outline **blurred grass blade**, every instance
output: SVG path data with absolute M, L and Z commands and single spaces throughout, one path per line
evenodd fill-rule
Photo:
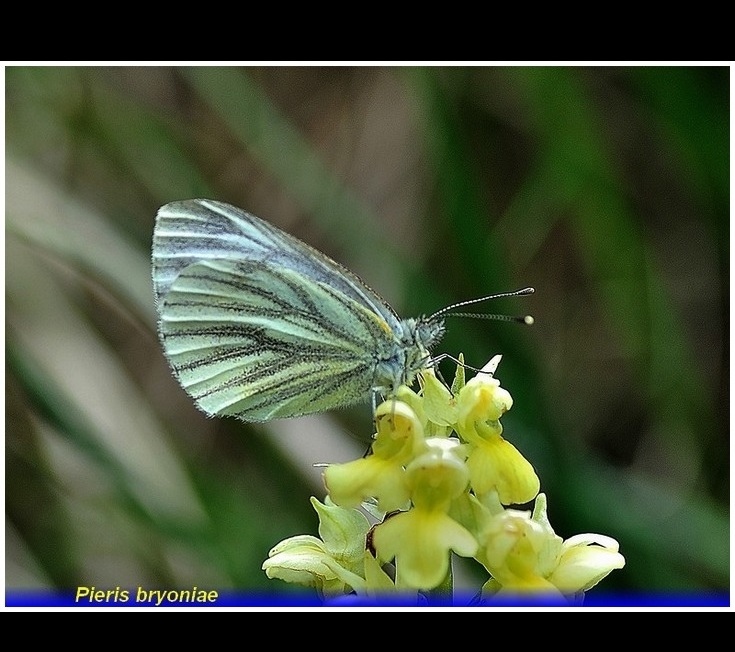
M 39 183 L 35 188 L 36 205 L 27 202 L 19 206 L 10 201 L 8 215 L 14 228 L 6 243 L 7 269 L 6 288 L 12 299 L 12 310 L 8 316 L 8 340 L 17 369 L 46 377 L 51 384 L 41 395 L 48 395 L 52 389 L 65 406 L 58 411 L 79 416 L 88 426 L 87 431 L 120 467 L 107 466 L 150 513 L 186 520 L 201 519 L 202 513 L 179 461 L 166 442 L 165 435 L 146 398 L 128 376 L 118 357 L 90 326 L 84 317 L 67 298 L 67 290 L 58 283 L 58 275 L 43 265 L 33 246 L 40 240 L 68 260 L 96 266 L 95 274 L 118 281 L 122 293 L 142 301 L 135 280 L 140 272 L 136 265 L 148 271 L 148 263 L 142 261 L 109 231 L 102 228 L 104 220 L 85 222 L 82 210 L 77 215 L 68 201 L 60 204 L 53 192 L 44 192 L 45 184 Z M 91 250 L 90 243 L 107 247 L 108 256 L 88 258 L 84 250 Z M 29 246 L 13 236 L 18 231 L 28 236 Z M 147 286 L 140 278 L 137 285 Z
M 89 278 L 100 281 L 117 295 L 122 305 L 133 307 L 141 318 L 151 327 L 155 322 L 155 315 L 149 257 L 144 254 L 107 220 L 96 214 L 67 195 L 42 175 L 10 157 L 6 159 L 6 232 L 23 240 L 36 250 L 43 251 L 85 272 Z

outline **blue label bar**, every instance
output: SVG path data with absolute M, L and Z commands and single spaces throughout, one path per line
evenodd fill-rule
M 81 587 L 68 591 L 34 590 L 6 590 L 5 607 L 177 607 L 181 608 L 232 607 L 405 607 L 447 606 L 488 608 L 497 607 L 591 607 L 702 607 L 730 607 L 730 595 L 722 592 L 702 593 L 611 594 L 590 592 L 581 604 L 571 605 L 548 599 L 509 599 L 483 603 L 478 603 L 476 595 L 455 595 L 452 600 L 433 597 L 423 597 L 390 595 L 372 598 L 345 596 L 322 601 L 314 593 L 270 594 L 192 587 L 181 589 L 146 589 L 139 587 L 126 588 L 116 587 L 110 588 Z

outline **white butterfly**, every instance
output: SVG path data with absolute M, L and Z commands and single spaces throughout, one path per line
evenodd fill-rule
M 410 385 L 419 371 L 432 365 L 431 350 L 444 333 L 444 316 L 451 309 L 488 298 L 474 300 L 443 309 L 428 318 L 403 319 L 356 275 L 322 253 L 255 216 L 227 204 L 209 200 L 197 199 L 170 203 L 158 210 L 153 239 L 153 277 L 162 345 L 177 379 L 204 412 L 210 415 L 234 415 L 246 421 L 258 421 L 309 414 L 358 403 L 377 393 L 389 395 L 401 384 Z

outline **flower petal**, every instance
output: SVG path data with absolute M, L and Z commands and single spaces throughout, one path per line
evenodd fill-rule
M 573 593 L 579 591 L 586 591 L 594 586 L 611 572 L 624 567 L 625 559 L 617 550 L 617 545 L 609 548 L 596 545 L 577 545 L 567 546 L 566 540 L 557 566 L 548 579 L 565 594 Z
M 405 480 L 405 472 L 402 466 L 391 460 L 385 460 L 375 455 L 366 458 L 362 458 L 348 463 L 331 465 L 325 469 L 324 478 L 330 496 L 334 503 L 346 507 L 356 507 L 363 501 L 373 497 L 377 499 L 380 510 L 384 512 L 405 508 L 409 498 L 409 492 Z
M 470 472 L 471 484 L 477 495 L 481 495 L 491 490 L 496 490 L 503 505 L 523 504 L 534 499 L 540 489 L 540 482 L 533 467 L 511 443 L 498 436 L 493 438 L 484 440 L 475 447 L 470 454 L 467 463 Z
M 477 542 L 470 532 L 442 512 L 414 509 L 389 518 L 374 529 L 373 542 L 380 558 L 386 561 L 395 559 L 397 573 L 396 585 L 402 588 L 430 589 L 439 585 L 447 575 L 449 567 L 449 551 L 453 550 L 461 556 L 473 556 L 477 549 Z

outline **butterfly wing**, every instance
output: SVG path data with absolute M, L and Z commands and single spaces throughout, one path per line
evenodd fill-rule
M 165 352 L 178 379 L 202 410 L 211 415 L 234 415 L 251 422 L 318 412 L 366 400 L 373 385 L 376 357 L 389 358 L 395 346 L 392 325 L 386 318 L 397 319 L 390 308 L 355 276 L 322 254 L 259 219 L 224 204 L 199 200 L 169 204 L 159 211 L 153 249 L 154 277 L 160 321 L 159 330 Z

